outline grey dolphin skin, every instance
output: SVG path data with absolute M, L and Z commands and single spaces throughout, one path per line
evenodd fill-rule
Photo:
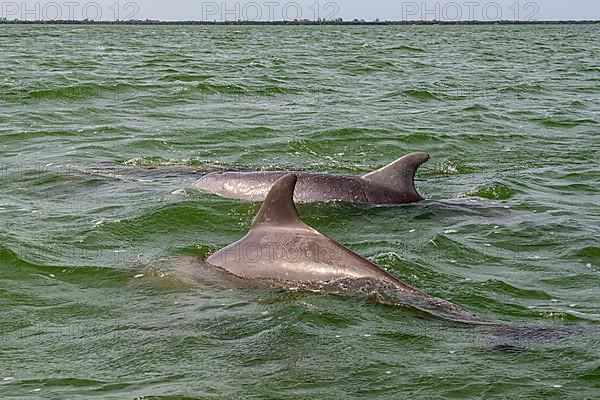
M 267 281 L 275 286 L 291 288 L 336 287 L 336 282 L 354 292 L 367 293 L 373 288 L 383 288 L 388 292 L 399 294 L 396 298 L 404 299 L 411 306 L 431 315 L 460 322 L 477 323 L 481 321 L 472 314 L 447 301 L 427 295 L 404 283 L 386 271 L 333 240 L 306 225 L 298 216 L 293 199 L 294 188 L 298 180 L 295 174 L 288 174 L 276 180 L 246 236 L 240 240 L 216 252 L 207 258 L 207 263 L 218 267 L 240 278 Z
M 333 201 L 337 200 L 358 203 L 389 204 L 397 204 L 418 202 L 423 199 L 416 190 L 414 184 L 414 177 L 417 169 L 429 159 L 429 154 L 422 152 L 415 152 L 407 155 L 380 169 L 359 177 L 318 173 L 300 172 L 292 172 L 297 176 L 298 180 L 294 196 L 295 202 Z M 291 172 L 279 171 L 264 171 L 244 172 L 229 171 L 209 173 L 198 180 L 191 186 L 198 189 L 225 197 L 253 201 L 261 201 L 265 199 L 269 191 L 276 181 Z

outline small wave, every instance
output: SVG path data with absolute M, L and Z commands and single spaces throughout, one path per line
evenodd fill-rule
M 353 74 L 367 74 L 376 72 L 380 70 L 380 69 L 372 65 L 366 65 L 363 61 L 363 63 L 356 62 L 356 66 L 348 63 L 344 66 L 348 71 L 349 72 Z
M 416 68 L 431 68 L 432 66 L 432 65 L 417 61 L 416 61 L 412 63 L 412 66 Z
M 488 111 L 491 110 L 487 107 L 479 104 L 474 104 L 463 108 L 463 111 L 472 112 Z
M 429 90 L 419 89 L 407 89 L 409 90 L 404 90 L 402 93 L 410 97 L 415 98 L 421 100 L 436 100 L 439 98 Z
M 201 92 L 211 93 L 232 94 L 242 95 L 247 94 L 248 90 L 244 87 L 236 84 L 218 84 L 201 82 L 194 86 L 194 89 Z
M 578 250 L 575 254 L 576 256 L 581 258 L 592 263 L 600 268 L 600 247 L 596 246 L 588 246 Z M 589 266 L 590 269 L 594 267 L 591 263 Z
M 401 137 L 404 143 L 413 145 L 420 144 L 425 144 L 429 145 L 432 143 L 440 142 L 444 140 L 444 137 L 441 135 L 435 135 L 435 136 L 425 133 L 414 133 Z
M 374 71 L 397 72 L 399 73 L 404 72 L 404 68 L 401 64 L 397 63 L 387 60 L 377 60 L 370 57 L 364 57 L 358 57 L 349 65 L 352 66 L 351 72 L 365 72 Z
M 108 268 L 91 267 L 82 265 L 75 266 L 72 262 L 75 256 L 79 254 L 78 251 L 82 254 L 86 254 L 95 252 L 82 249 L 69 248 L 59 251 L 49 248 L 45 249 L 34 245 L 23 242 L 11 244 L 12 249 L 4 245 L 0 245 L 0 263 L 4 268 L 0 270 L 0 276 L 4 274 L 14 278 L 22 274 L 28 274 L 27 280 L 31 277 L 31 273 L 38 274 L 46 278 L 63 280 L 67 279 L 78 280 L 84 277 L 88 277 L 97 282 L 100 276 L 118 279 L 122 276 L 122 272 Z M 69 262 L 65 262 L 65 253 L 67 261 Z M 11 266 L 11 268 L 6 268 L 6 266 Z
M 375 138 L 381 135 L 381 130 L 376 131 L 372 131 L 368 129 L 354 128 L 341 128 L 339 129 L 320 131 L 311 134 L 310 137 L 313 140 L 333 140 L 340 139 L 344 140 L 355 139 L 357 140 L 369 138 Z
M 158 79 L 162 81 L 173 82 L 200 82 L 211 78 L 213 77 L 209 75 L 189 74 L 176 74 L 172 75 L 167 75 Z
M 564 193 L 584 194 L 584 193 L 595 194 L 597 193 L 597 185 L 590 183 L 591 184 L 581 183 L 572 183 L 568 184 L 562 184 L 558 185 L 556 184 L 547 186 L 553 189 L 560 193 Z M 568 174 L 571 175 L 576 175 L 574 174 Z
M 220 84 L 204 82 L 201 82 L 192 87 L 188 88 L 188 91 L 196 91 L 208 95 L 217 95 L 234 97 L 237 96 L 241 97 L 250 96 L 270 97 L 278 95 L 293 94 L 302 93 L 298 89 L 281 86 L 268 85 L 253 87 L 244 86 L 237 84 Z
M 139 88 L 135 86 L 127 84 L 102 85 L 98 84 L 83 84 L 81 85 L 66 86 L 37 90 L 33 90 L 22 93 L 16 92 L 11 96 L 6 96 L 9 98 L 14 97 L 16 101 L 20 99 L 37 101 L 46 100 L 52 100 L 67 101 L 80 100 L 89 98 L 112 97 L 121 97 Z M 149 87 L 143 86 L 144 90 Z
M 2 264 L 13 265 L 18 263 L 23 262 L 13 251 L 8 248 L 1 245 L 0 246 L 0 261 Z
M 396 50 L 413 52 L 417 52 L 421 53 L 426 51 L 422 48 L 405 45 L 399 45 L 401 46 L 394 47 L 389 50 Z
M 122 162 L 121 164 L 129 166 L 198 166 L 203 164 L 200 161 L 191 159 L 166 159 L 161 157 L 143 156 L 130 159 Z
M 487 344 L 497 350 L 501 350 L 505 351 L 516 350 L 535 344 L 540 344 L 556 342 L 575 336 L 587 335 L 591 334 L 595 335 L 597 331 L 594 327 L 586 325 L 566 325 L 562 326 L 558 325 L 552 326 L 532 325 L 528 326 L 508 325 L 495 325 L 493 326 L 485 326 L 480 329 L 489 335 L 486 340 Z
M 583 102 L 579 100 L 572 100 L 568 105 L 569 108 L 585 108 L 586 106 L 587 105 Z
M 298 89 L 279 86 L 267 86 L 254 89 L 253 92 L 254 93 L 261 96 L 286 95 L 284 94 L 298 94 L 302 92 Z
M 556 128 L 567 128 L 576 127 L 580 125 L 589 124 L 597 124 L 597 122 L 593 120 L 589 119 L 580 119 L 576 120 L 570 119 L 561 119 L 550 117 L 539 119 L 534 120 L 542 125 L 547 127 Z
M 547 293 L 541 290 L 525 289 L 519 288 L 502 281 L 493 279 L 487 281 L 482 284 L 482 288 L 489 290 L 495 293 L 505 294 L 510 297 L 524 298 L 538 300 L 543 300 L 550 301 L 553 297 Z
M 584 66 L 580 68 L 580 71 L 585 72 L 600 72 L 600 66 Z
M 462 158 L 454 156 L 446 159 L 434 169 L 430 170 L 424 170 L 422 174 L 424 176 L 453 175 L 458 174 L 468 174 L 473 173 L 478 171 L 474 168 L 469 166 Z
M 516 85 L 506 86 L 498 89 L 498 92 L 505 93 L 536 93 L 543 92 L 545 89 L 543 85 L 535 83 L 531 84 L 529 83 L 521 83 Z
M 483 186 L 468 192 L 467 191 L 467 196 L 480 197 L 492 200 L 507 200 L 511 198 L 516 194 L 516 190 L 504 184 L 500 183 L 494 183 L 492 184 Z

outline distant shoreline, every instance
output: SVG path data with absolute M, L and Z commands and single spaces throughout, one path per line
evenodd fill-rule
M 493 21 L 475 20 L 453 21 L 421 20 L 379 21 L 361 21 L 357 20 L 349 21 L 330 20 L 326 21 L 301 20 L 285 21 L 198 21 L 194 20 L 188 21 L 133 20 L 121 21 L 100 21 L 78 20 L 40 20 L 36 21 L 18 20 L 0 20 L 0 25 L 209 25 L 226 25 L 267 26 L 272 25 L 276 26 L 287 25 L 307 25 L 311 26 L 322 25 L 378 26 L 395 25 L 403 25 L 407 26 L 412 25 L 573 25 L 600 24 L 600 20 L 503 20 Z

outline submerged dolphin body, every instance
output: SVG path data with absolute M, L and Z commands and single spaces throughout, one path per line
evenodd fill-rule
M 414 184 L 414 178 L 417 168 L 429 159 L 429 154 L 422 152 L 409 154 L 378 170 L 359 177 L 305 172 L 294 172 L 298 179 L 294 196 L 296 202 L 332 201 L 337 200 L 359 203 L 390 204 L 413 203 L 423 199 L 416 190 Z M 192 187 L 225 197 L 254 201 L 263 201 L 276 181 L 290 172 L 282 171 L 271 171 L 237 172 L 211 172 L 195 182 Z
M 249 232 L 244 238 L 220 250 L 208 257 L 207 263 L 218 267 L 240 278 L 263 281 L 275 286 L 290 288 L 302 288 L 322 290 L 345 291 L 369 295 L 384 303 L 408 306 L 434 316 L 459 322 L 484 323 L 472 314 L 447 301 L 427 295 L 404 283 L 386 271 L 333 240 L 306 225 L 298 216 L 293 199 L 294 188 L 298 179 L 295 174 L 287 174 L 279 179 L 273 186 L 253 222 Z

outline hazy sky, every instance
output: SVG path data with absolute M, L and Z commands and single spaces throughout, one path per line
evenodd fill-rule
M 190 20 L 276 20 L 304 18 L 313 20 L 319 18 L 333 19 L 340 17 L 346 20 L 357 19 L 406 20 L 434 19 L 443 20 L 486 20 L 509 19 L 529 20 L 568 19 L 600 19 L 600 0 L 539 0 L 535 1 L 499 0 L 492 1 L 450 0 L 427 0 L 405 1 L 383 0 L 277 0 L 225 0 L 205 1 L 183 0 L 106 0 L 84 1 L 61 0 L 51 1 L 8 1 L 0 0 L 0 17 L 11 19 L 83 19 L 87 18 L 96 20 L 135 19 Z

